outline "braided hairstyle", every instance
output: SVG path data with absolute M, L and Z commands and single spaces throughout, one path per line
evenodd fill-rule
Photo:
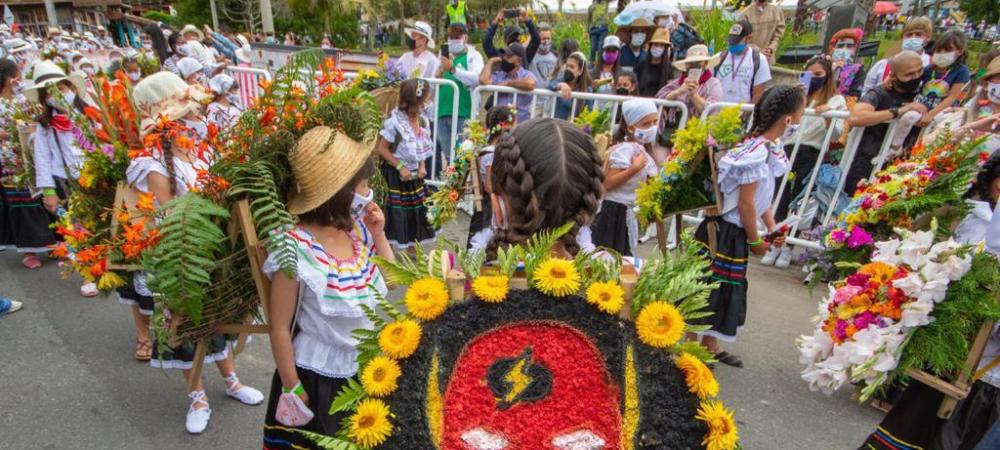
M 163 146 L 163 160 L 167 173 L 168 181 L 171 195 L 175 198 L 178 194 L 178 189 L 175 171 L 173 148 L 173 139 L 165 139 Z
M 568 252 L 575 255 L 580 249 L 575 239 L 579 228 L 590 223 L 597 211 L 603 192 L 603 175 L 600 158 L 593 142 L 585 133 L 568 122 L 549 118 L 531 119 L 502 135 L 496 147 L 490 182 L 494 193 L 506 201 L 508 215 L 505 228 L 497 230 L 488 250 L 492 256 L 500 244 L 523 244 L 533 234 L 541 230 L 558 228 L 568 222 L 574 223 L 572 229 L 559 240 Z
M 487 138 L 490 143 L 494 142 L 500 135 L 503 130 L 500 126 L 503 124 L 514 124 L 516 120 L 516 111 L 511 105 L 495 105 L 487 111 L 486 118 Z
M 748 137 L 757 137 L 764 133 L 785 116 L 794 114 L 805 106 L 805 94 L 802 88 L 798 86 L 778 85 L 770 88 L 765 91 L 756 105 L 753 112 L 753 126 Z
M 982 167 L 973 186 L 966 194 L 966 198 L 971 198 L 978 197 L 979 200 L 989 202 L 991 209 L 995 207 L 997 200 L 992 195 L 992 186 L 995 180 L 1000 179 L 1000 151 L 991 157 Z

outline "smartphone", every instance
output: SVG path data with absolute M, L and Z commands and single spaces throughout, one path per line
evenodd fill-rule
M 504 17 L 509 19 L 511 18 L 515 18 L 519 17 L 520 13 L 520 10 L 516 8 L 511 8 L 509 9 L 505 9 L 504 12 Z
M 807 70 L 800 74 L 798 84 L 800 85 L 808 92 L 809 87 L 813 76 L 812 72 Z
M 440 52 L 440 56 L 445 58 L 449 58 L 450 53 L 448 45 L 442 45 L 441 48 Z
M 687 72 L 687 79 L 690 80 L 699 81 L 701 77 L 703 72 L 703 68 L 690 68 Z

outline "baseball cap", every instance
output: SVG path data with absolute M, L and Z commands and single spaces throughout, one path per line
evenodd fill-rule
M 607 48 L 611 47 L 616 48 L 621 48 L 621 41 L 617 36 L 613 35 L 609 35 L 604 39 L 603 44 L 603 48 Z
M 511 54 L 517 55 L 521 58 L 522 62 L 526 60 L 526 54 L 524 46 L 520 43 L 516 42 L 509 45 L 505 48 L 500 50 L 500 55 L 505 56 Z
M 506 27 L 504 31 L 504 36 L 505 42 L 510 42 L 513 36 L 519 36 L 523 33 L 519 27 L 511 25 Z
M 452 22 L 454 23 L 450 23 L 448 27 L 449 31 L 461 31 L 462 33 L 466 33 L 468 32 L 468 28 L 466 24 L 461 22 Z
M 753 32 L 753 28 L 750 22 L 744 19 L 732 25 L 729 31 L 728 41 L 730 45 L 738 44 L 741 40 Z

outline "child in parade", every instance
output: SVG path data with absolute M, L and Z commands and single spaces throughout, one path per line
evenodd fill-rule
M 398 107 L 391 112 L 383 124 L 377 146 L 379 154 L 383 160 L 381 171 L 387 185 L 386 235 L 391 243 L 398 248 L 409 248 L 418 243 L 424 244 L 432 242 L 436 234 L 428 221 L 424 204 L 426 189 L 424 180 L 427 175 L 426 160 L 431 157 L 434 149 L 434 141 L 423 113 L 431 107 L 433 90 L 427 81 L 420 79 L 411 79 L 401 83 Z
M 239 104 L 240 102 L 238 95 L 239 90 L 239 86 L 235 79 L 228 75 L 224 74 L 220 74 L 213 77 L 209 82 L 209 87 L 213 96 L 213 102 L 207 106 L 207 119 L 209 123 L 215 124 L 219 131 L 228 129 L 236 122 L 243 111 Z
M 764 255 L 771 247 L 782 247 L 785 237 L 778 237 L 769 243 L 758 233 L 758 220 L 762 221 L 768 231 L 775 231 L 776 225 L 770 206 L 775 192 L 776 181 L 789 171 L 790 164 L 780 144 L 780 139 L 793 124 L 799 123 L 805 109 L 805 95 L 799 86 L 775 86 L 764 92 L 753 113 L 753 128 L 741 144 L 724 155 L 718 164 L 718 179 L 723 205 L 720 216 L 706 218 L 697 229 L 694 238 L 707 245 L 710 221 L 717 225 L 716 248 L 711 262 L 712 278 L 721 282 L 720 287 L 711 293 L 708 311 L 714 312 L 711 316 L 693 321 L 698 325 L 710 325 L 711 329 L 697 334 L 716 360 L 733 367 L 742 367 L 743 363 L 737 356 L 722 349 L 718 341 L 735 342 L 738 331 L 746 322 L 748 285 L 746 274 L 749 253 Z
M 501 134 L 511 130 L 516 126 L 516 110 L 508 105 L 504 106 L 494 106 L 486 113 L 486 122 L 488 145 L 478 151 L 477 162 L 478 173 L 472 175 L 479 177 L 479 185 L 483 195 L 482 209 L 474 212 L 470 220 L 467 247 L 472 248 L 478 242 L 484 246 L 492 232 L 490 229 L 492 221 L 494 208 L 492 194 L 492 188 L 490 184 L 491 174 L 491 167 L 493 163 L 495 146 Z
M 611 249 L 624 256 L 635 256 L 638 248 L 639 226 L 634 210 L 637 189 L 641 183 L 657 174 L 657 166 L 650 152 L 650 147 L 657 134 L 658 109 L 652 101 L 645 99 L 626 100 L 622 105 L 622 113 L 625 120 L 625 126 L 619 127 L 614 138 L 615 145 L 610 149 L 604 165 L 605 178 L 603 183 L 604 195 L 600 209 L 591 228 L 594 245 Z
M 69 114 L 73 112 L 82 113 L 85 104 L 82 95 L 86 92 L 83 78 L 76 74 L 66 75 L 55 63 L 45 60 L 35 64 L 33 71 L 33 86 L 23 92 L 27 99 L 40 105 L 42 112 L 37 118 L 33 152 L 35 175 L 35 187 L 43 191 L 42 204 L 50 215 L 49 222 L 55 219 L 57 212 L 69 194 L 70 182 L 78 179 L 82 165 L 82 151 L 77 140 L 83 138 L 70 119 Z M 80 291 L 84 297 L 94 297 L 99 293 L 96 284 L 87 282 L 82 285 Z M 34 260 L 25 261 L 25 267 L 34 268 L 41 266 L 36 256 Z M 49 224 L 40 222 L 33 225 L 39 233 Z M 53 85 L 61 94 L 56 97 L 49 95 Z M 40 248 L 27 257 L 49 250 Z
M 270 393 L 263 434 L 263 448 L 268 450 L 316 448 L 315 443 L 294 431 L 301 430 L 334 436 L 341 426 L 342 414 L 328 414 L 331 403 L 341 389 L 358 371 L 356 341 L 352 336 L 352 331 L 373 328 L 362 307 L 375 308 L 376 295 L 386 295 L 387 288 L 380 272 L 371 257 L 376 255 L 391 260 L 395 260 L 385 230 L 386 218 L 375 202 L 367 181 L 375 172 L 375 163 L 368 148 L 325 126 L 319 126 L 302 136 L 289 156 L 297 190 L 288 203 L 288 211 L 299 217 L 299 223 L 285 235 L 299 249 L 295 277 L 283 276 L 277 255 L 270 255 L 262 268 L 271 281 L 270 340 L 276 366 Z
M 129 185 L 139 194 L 152 194 L 156 205 L 162 205 L 186 193 L 197 181 L 197 171 L 209 169 L 211 155 L 199 157 L 197 146 L 183 148 L 173 139 L 164 137 L 162 154 L 155 153 L 133 159 L 126 172 Z M 186 124 L 201 121 L 201 105 L 192 96 L 194 91 L 178 77 L 170 72 L 159 72 L 142 80 L 134 89 L 134 99 L 143 119 L 143 134 L 153 130 L 159 117 L 164 117 L 179 129 L 178 133 L 196 142 L 204 137 Z M 236 376 L 234 361 L 225 336 L 220 334 L 209 339 L 204 363 L 215 363 L 226 384 L 225 394 L 247 405 L 262 404 L 264 397 L 260 391 L 241 384 Z M 194 343 L 183 343 L 163 350 L 153 339 L 151 367 L 184 370 L 185 380 L 189 378 L 195 351 Z M 194 390 L 188 394 L 191 401 L 186 420 L 186 428 L 189 433 L 200 434 L 207 426 L 212 412 L 200 378 Z M 143 309 L 152 312 L 153 294 L 145 284 L 145 275 L 135 274 L 133 287 L 139 314 L 135 314 L 137 331 L 142 336 L 144 326 L 148 326 L 149 320 Z

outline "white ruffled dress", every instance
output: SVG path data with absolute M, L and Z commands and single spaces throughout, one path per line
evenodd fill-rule
M 777 179 L 789 172 L 791 165 L 784 152 L 780 140 L 775 143 L 759 136 L 745 141 L 725 155 L 718 163 L 718 180 L 723 198 L 722 220 L 742 228 L 743 226 L 738 209 L 739 191 L 741 185 L 757 183 L 754 201 L 758 219 L 769 208 L 773 200 Z

